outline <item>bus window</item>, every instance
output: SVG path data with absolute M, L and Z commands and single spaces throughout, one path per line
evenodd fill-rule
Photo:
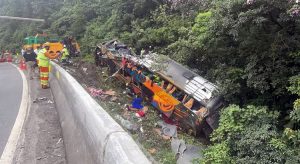
M 196 112 L 195 110 L 195 114 L 200 118 L 204 118 L 208 113 L 208 112 L 207 108 L 203 107 L 200 107 Z
M 125 66 L 123 69 L 123 75 L 126 77 L 130 76 L 130 71 L 131 73 L 130 68 L 128 68 L 128 66 L 129 62 L 127 61 L 126 61 Z
M 178 101 L 182 101 L 184 99 L 185 93 L 184 92 L 179 90 L 175 90 L 173 94 L 172 92 L 172 96 L 178 100 Z
M 146 76 L 145 76 L 141 73 L 139 77 L 140 81 L 140 83 L 144 83 L 147 79 L 146 80 Z
M 137 67 L 134 66 L 132 69 L 132 70 L 130 74 L 133 78 L 137 73 Z
M 162 89 L 166 89 L 167 87 L 170 83 L 167 81 L 165 81 L 162 87 Z
M 193 106 L 192 105 L 191 110 L 196 111 L 200 109 L 200 108 L 204 106 L 199 102 L 198 101 L 194 101 Z
M 187 99 L 188 95 L 185 94 L 181 102 L 184 103 Z
M 167 93 L 168 92 L 172 89 L 173 85 L 174 84 L 169 83 L 167 87 L 166 88 Z
M 141 83 L 145 82 L 146 78 L 145 77 L 142 73 L 141 70 L 135 71 L 136 73 L 135 75 L 134 73 L 133 79 L 138 82 Z
M 157 75 L 153 75 L 154 79 L 153 77 L 154 84 L 155 83 L 159 86 L 160 86 L 162 81 L 161 78 Z
M 133 84 L 140 88 L 139 82 L 138 82 L 135 80 L 133 80 Z
M 147 76 L 145 76 L 145 81 L 149 81 L 151 79 Z
M 173 88 L 167 93 L 171 94 L 175 92 L 176 88 L 174 85 Z
M 132 70 L 132 63 L 128 62 L 126 65 L 125 70 L 126 74 L 127 72 L 130 77 Z
M 188 108 L 191 109 L 192 105 L 193 107 L 194 102 L 194 98 L 190 98 L 184 105 Z
M 149 77 L 152 76 L 152 73 L 146 69 L 143 69 L 143 73 L 144 75 Z
M 163 88 L 165 82 L 166 81 L 162 80 L 160 87 Z
M 143 85 L 141 85 L 142 94 L 146 96 L 149 100 L 152 100 L 153 99 L 153 95 L 154 95 L 153 91 L 152 91 Z

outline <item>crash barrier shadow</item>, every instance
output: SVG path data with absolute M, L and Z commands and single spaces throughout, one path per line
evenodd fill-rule
M 53 94 L 60 120 L 66 152 L 66 158 L 68 163 L 81 164 L 92 164 L 96 163 L 105 164 L 119 163 L 146 164 L 151 163 L 149 161 L 129 134 L 96 102 L 74 78 L 62 68 L 54 62 L 51 62 L 50 77 L 50 82 L 51 90 Z

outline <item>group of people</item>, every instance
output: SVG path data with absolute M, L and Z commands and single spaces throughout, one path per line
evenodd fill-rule
M 0 52 L 0 58 L 2 62 L 7 61 L 9 61 L 9 58 L 12 58 L 12 52 L 11 52 L 7 50 L 5 51 L 1 52 L 3 53 Z
M 22 55 L 26 63 L 27 69 L 28 69 L 28 73 L 30 80 L 32 80 L 35 73 L 35 70 L 37 66 L 39 69 L 40 83 L 42 88 L 45 89 L 49 88 L 48 82 L 49 78 L 49 69 L 50 59 L 51 59 L 49 50 L 50 48 L 50 44 L 51 43 L 47 42 L 42 45 L 42 48 L 39 47 L 38 46 L 36 50 L 33 50 L 33 47 L 27 47 L 27 49 L 26 50 L 22 50 Z M 65 45 L 60 56 L 60 60 L 62 63 L 66 63 L 69 56 L 69 53 Z

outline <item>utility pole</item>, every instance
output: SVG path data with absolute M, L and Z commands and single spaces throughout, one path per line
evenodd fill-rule
M 45 22 L 45 20 L 43 19 L 29 18 L 19 17 L 5 16 L 0 16 L 0 19 L 6 19 L 19 20 L 30 21 Z

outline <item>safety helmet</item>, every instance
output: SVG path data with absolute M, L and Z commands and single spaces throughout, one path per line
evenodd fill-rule
M 50 43 L 48 42 L 47 42 L 43 44 L 43 47 L 50 47 Z

